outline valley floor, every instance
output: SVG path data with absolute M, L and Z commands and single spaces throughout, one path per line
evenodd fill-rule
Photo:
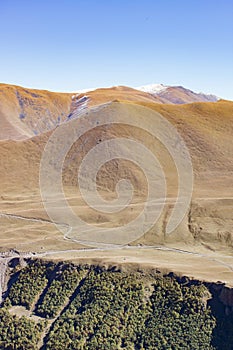
M 214 282 L 220 281 L 233 288 L 233 253 L 231 245 L 227 245 L 216 240 L 211 243 L 204 239 L 196 240 L 189 240 L 184 235 L 184 241 L 162 241 L 162 237 L 153 237 L 153 233 L 129 245 L 117 245 L 113 244 L 99 247 L 82 243 L 69 236 L 65 237 L 50 220 L 44 210 L 39 194 L 35 192 L 31 194 L 22 192 L 20 196 L 13 193 L 3 196 L 0 208 L 0 217 L 1 231 L 0 236 L 1 262 L 1 272 L 4 273 L 4 261 L 6 256 L 3 252 L 8 252 L 8 257 L 25 256 L 32 256 L 45 259 L 56 260 L 68 260 L 76 263 L 81 262 L 86 262 L 110 265 L 120 265 L 127 269 L 143 267 L 147 268 L 158 269 L 164 272 L 173 272 L 179 275 L 186 275 L 196 279 Z M 207 198 L 199 201 L 210 203 L 219 200 L 218 208 L 223 205 L 225 216 L 231 214 L 232 198 L 217 198 L 211 199 Z M 75 210 L 85 213 L 85 206 L 74 206 L 75 196 L 70 192 L 70 200 Z M 215 229 L 212 221 L 208 224 Z M 209 203 L 204 210 L 206 214 Z M 210 218 L 207 217 L 207 224 Z M 219 222 L 219 218 L 214 220 Z M 64 226 L 64 222 L 59 224 Z

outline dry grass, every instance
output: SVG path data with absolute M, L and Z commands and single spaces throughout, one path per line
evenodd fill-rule
M 134 113 L 139 113 L 143 124 L 144 116 L 138 104 L 157 111 L 174 125 L 184 139 L 191 154 L 195 177 L 194 181 L 193 204 L 182 223 L 170 238 L 164 236 L 164 228 L 171 209 L 169 204 L 154 227 L 135 244 L 176 246 L 188 250 L 211 255 L 211 258 L 165 251 L 164 252 L 137 248 L 125 251 L 118 250 L 71 253 L 63 253 L 62 250 L 79 249 L 80 245 L 74 242 L 64 241 L 62 234 L 50 223 L 28 222 L 18 219 L 1 217 L 0 245 L 2 250 L 14 248 L 24 251 L 44 251 L 57 250 L 61 252 L 49 257 L 56 259 L 64 259 L 111 262 L 123 264 L 127 263 L 140 264 L 157 267 L 205 279 L 231 281 L 232 272 L 227 265 L 233 265 L 231 256 L 233 237 L 231 209 L 233 205 L 232 177 L 233 171 L 233 145 L 231 140 L 233 132 L 233 102 L 225 101 L 214 103 L 195 103 L 187 105 L 167 105 L 152 102 L 147 94 L 138 96 L 133 89 L 120 88 L 109 90 L 102 89 L 89 93 L 93 104 L 109 101 L 109 99 L 130 100 L 122 107 L 121 103 L 112 103 L 107 106 L 107 112 L 127 110 L 135 106 Z M 49 219 L 44 211 L 39 192 L 39 170 L 41 155 L 51 132 L 22 141 L 0 141 L 0 185 L 1 197 L 0 212 L 20 215 L 33 218 Z M 177 176 L 175 166 L 165 148 L 148 133 L 121 124 L 109 127 L 97 127 L 72 146 L 65 160 L 63 179 L 67 198 L 74 211 L 92 223 L 104 225 L 118 225 L 131 215 L 127 211 L 118 216 L 104 215 L 100 216 L 89 209 L 81 198 L 76 186 L 77 182 L 77 171 L 82 159 L 101 137 L 102 141 L 119 137 L 134 138 L 145 145 L 158 156 L 167 176 L 169 198 L 175 197 L 177 192 Z M 98 185 L 105 197 L 111 196 L 118 180 L 125 177 L 130 178 L 137 191 L 134 205 L 134 215 L 140 210 L 140 200 L 137 206 L 138 198 L 144 200 L 146 191 L 145 180 L 141 171 L 131 164 L 118 161 L 110 163 L 103 167 L 98 175 Z M 57 100 L 47 92 L 43 92 L 55 105 Z M 64 96 L 63 107 L 70 101 L 70 96 Z M 64 145 L 68 141 L 65 136 L 61 140 Z M 11 89 L 12 99 L 16 92 Z M 8 130 L 6 125 L 4 135 Z M 80 124 L 85 121 L 80 119 Z M 125 121 L 127 124 L 127 112 Z M 101 118 L 101 107 L 99 112 Z
M 0 117 L 1 121 L 0 140 L 9 139 L 19 140 L 34 136 L 36 132 L 39 134 L 53 128 L 59 120 L 64 120 L 69 113 L 70 109 L 71 99 L 72 94 L 58 93 L 51 92 L 44 90 L 33 90 L 12 85 L 0 84 Z

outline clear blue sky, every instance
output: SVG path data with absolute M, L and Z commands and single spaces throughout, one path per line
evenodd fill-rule
M 162 83 L 170 85 L 182 85 L 194 90 L 214 93 L 224 98 L 233 99 L 233 0 L 225 0 L 122 0 L 0 0 L 0 81 L 35 88 L 42 88 L 57 91 L 73 91 L 84 88 L 119 85 L 136 86 L 151 83 Z

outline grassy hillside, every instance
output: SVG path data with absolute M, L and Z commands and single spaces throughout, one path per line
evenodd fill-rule
M 159 273 L 123 272 L 112 269 L 108 270 L 97 266 L 79 265 L 60 263 L 50 263 L 37 260 L 29 262 L 28 266 L 20 270 L 16 267 L 5 301 L 0 311 L 1 324 L 0 331 L 0 349 L 10 349 L 13 343 L 15 349 L 83 349 L 112 349 L 197 349 L 212 349 L 231 350 L 233 345 L 233 321 L 232 312 L 229 316 L 224 315 L 224 307 L 220 305 L 217 310 L 209 287 L 197 281 L 190 281 L 186 278 L 179 279 L 174 276 L 163 276 Z
M 64 93 L 57 93 L 44 90 L 29 89 L 17 86 L 4 84 L 0 84 L 0 117 L 1 121 L 0 140 L 6 140 L 10 139 L 17 140 L 29 138 L 52 129 L 61 123 L 69 115 L 72 94 Z
M 117 100 L 127 102 L 152 103 L 163 104 L 189 103 L 201 101 L 206 101 L 201 97 L 194 94 L 188 90 L 180 87 L 172 87 L 167 89 L 164 95 L 155 95 L 124 86 L 120 86 L 108 88 L 101 88 L 85 93 L 77 93 L 79 94 L 51 92 L 46 90 L 31 89 L 7 84 L 0 84 L 0 113 L 1 121 L 0 140 L 21 140 L 38 135 L 53 129 L 65 120 L 69 115 L 80 103 L 81 98 L 88 95 L 88 101 L 87 105 L 90 107 Z
M 74 107 L 76 100 L 72 101 L 73 93 L 64 93 L 52 92 L 45 90 L 30 89 L 7 84 L 0 84 L 0 117 L 1 121 L 0 140 L 23 140 L 46 132 L 53 129 L 58 125 L 67 119 L 68 116 Z M 118 98 L 127 101 L 156 102 L 160 103 L 160 99 L 152 96 L 149 94 L 126 87 L 116 87 L 105 89 L 98 89 L 94 91 L 88 92 L 89 101 L 87 105 L 91 106 L 112 101 Z M 85 94 L 78 94 L 79 99 Z
M 102 112 L 111 117 L 114 113 L 123 115 L 125 123 L 130 122 L 133 116 L 140 118 L 143 125 L 146 121 L 146 114 L 152 109 L 158 112 L 175 126 L 185 141 L 191 155 L 194 174 L 193 201 L 189 212 L 175 234 L 168 238 L 164 236 L 164 228 L 171 211 L 171 205 L 166 208 L 156 226 L 136 243 L 151 244 L 163 243 L 168 239 L 173 243 L 181 242 L 193 246 L 196 242 L 207 245 L 211 250 L 222 249 L 222 245 L 228 247 L 232 247 L 233 241 L 233 224 L 231 212 L 232 204 L 233 145 L 231 141 L 233 130 L 233 102 L 221 101 L 214 103 L 196 103 L 185 105 L 166 105 L 139 101 L 127 103 L 114 102 L 87 112 L 82 118 L 78 118 L 76 124 L 77 130 L 88 124 L 89 117 L 94 116 L 96 121 L 102 117 Z M 63 177 L 64 191 L 73 210 L 87 222 L 110 226 L 123 224 L 127 220 L 136 216 L 147 192 L 147 188 L 144 174 L 134 163 L 119 159 L 111 161 L 101 167 L 97 177 L 97 185 L 105 197 L 109 195 L 116 197 L 115 187 L 118 181 L 123 178 L 129 179 L 132 183 L 136 194 L 132 202 L 135 210 L 124 211 L 118 215 L 106 213 L 102 214 L 89 208 L 81 198 L 77 185 L 77 174 L 81 163 L 85 155 L 99 143 L 107 140 L 120 138 L 133 139 L 145 145 L 158 159 L 166 175 L 168 197 L 175 198 L 177 194 L 177 171 L 175 165 L 165 147 L 148 132 L 122 124 L 104 126 L 97 126 L 74 143 L 65 157 L 63 167 Z M 24 141 L 0 141 L 1 166 L 0 181 L 0 187 L 2 195 L 1 211 L 36 218 L 48 219 L 43 207 L 39 193 L 39 180 L 40 160 L 51 131 Z M 7 241 L 10 248 L 15 248 L 14 242 L 15 232 L 20 232 L 24 238 L 26 230 L 26 238 L 23 242 L 36 244 L 40 237 L 50 235 L 51 226 L 44 228 L 37 227 L 38 235 L 33 227 L 26 226 L 29 222 L 15 221 L 13 233 L 7 221 L 1 218 L 5 238 L 7 233 L 12 238 L 12 242 Z M 69 140 L 69 136 L 61 130 L 59 141 L 65 147 Z M 145 156 L 143 159 L 149 172 L 152 164 Z M 58 243 L 54 234 L 53 241 L 47 243 L 52 247 Z M 87 171 L 86 182 L 90 184 L 89 178 Z M 58 221 L 62 216 L 62 212 L 58 216 Z M 38 249 L 44 246 L 43 241 Z M 32 201 L 32 193 L 35 197 Z
M 144 116 L 143 110 L 136 106 L 139 104 L 147 107 L 144 112 L 146 113 L 147 108 L 152 109 L 158 112 L 175 126 L 184 140 L 191 155 L 197 185 L 194 189 L 198 191 L 202 185 L 199 179 L 206 181 L 207 178 L 213 181 L 232 176 L 233 166 L 232 156 L 233 148 L 231 140 L 233 131 L 233 102 L 223 101 L 215 103 L 196 103 L 185 105 L 165 105 L 138 101 L 126 104 L 118 103 L 113 103 L 106 107 L 104 111 L 110 115 L 114 111 L 115 113 L 125 111 L 125 123 L 127 123 L 127 114 L 131 109 L 131 113 L 139 114 L 143 124 Z M 39 162 L 47 140 L 51 133 L 47 133 L 33 138 L 30 140 L 18 142 L 10 141 L 0 142 L 1 159 L 3 168 L 1 170 L 1 184 L 5 189 L 5 185 L 16 187 L 21 185 L 25 186 L 28 181 L 33 181 L 35 188 L 38 188 Z M 97 127 L 91 131 L 88 135 L 84 135 L 77 143 L 73 145 L 71 150 L 64 165 L 69 174 L 67 182 L 72 185 L 72 179 L 76 177 L 77 163 L 100 139 L 103 141 L 112 138 L 121 137 L 132 138 L 142 142 L 154 152 L 164 166 L 168 168 L 169 172 L 175 172 L 174 165 L 169 163 L 169 158 L 164 149 L 153 137 L 147 133 L 122 125 L 115 126 L 111 125 L 107 127 Z M 88 115 L 77 122 L 77 128 L 88 121 Z M 220 189 L 221 182 L 213 189 L 222 193 L 223 185 Z M 106 178 L 101 183 L 106 189 L 109 185 Z M 101 117 L 101 107 L 99 113 L 95 113 L 97 119 Z M 64 134 L 64 139 L 60 140 L 65 145 L 67 141 Z M 18 176 L 17 184 L 14 180 L 16 172 Z M 211 191 L 211 184 L 209 180 L 209 188 Z M 12 179 L 9 183 L 9 175 Z M 79 149 L 81 144 L 83 149 Z M 88 113 L 92 114 L 91 109 Z M 205 181 L 203 187 L 207 184 Z
M 154 103 L 163 103 L 162 99 L 156 96 L 154 96 L 148 93 L 141 91 L 125 86 L 116 86 L 118 87 L 106 88 L 99 88 L 95 90 L 88 92 L 85 94 L 80 94 L 80 97 L 84 95 L 88 95 L 90 98 L 90 106 L 98 105 L 101 104 L 113 101 L 114 100 L 120 100 L 125 102 L 129 101 L 134 102 L 141 101 L 139 102 Z

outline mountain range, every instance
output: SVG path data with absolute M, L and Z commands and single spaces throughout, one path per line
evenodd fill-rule
M 105 198 L 116 199 L 116 184 L 123 178 L 130 179 L 135 189 L 136 196 L 126 213 L 100 213 L 88 207 L 87 203 L 83 201 L 77 188 L 77 173 L 84 157 L 92 148 L 106 140 L 134 137 L 157 156 L 166 175 L 168 202 L 155 226 L 139 239 L 131 243 L 135 246 L 142 245 L 143 249 L 131 256 L 131 249 L 122 255 L 121 251 L 113 248 L 109 252 L 97 251 L 95 258 L 121 262 L 128 258 L 135 262 L 160 265 L 178 273 L 212 281 L 217 279 L 231 284 L 229 269 L 233 244 L 232 191 L 233 162 L 232 158 L 233 148 L 232 140 L 233 128 L 233 102 L 222 100 L 202 94 L 196 94 L 180 87 L 149 86 L 135 89 L 123 86 L 91 90 L 87 92 L 65 93 L 50 92 L 45 90 L 33 90 L 12 85 L 0 84 L 0 149 L 1 161 L 0 182 L 1 202 L 0 206 L 1 246 L 2 251 L 15 249 L 20 252 L 43 252 L 56 251 L 56 258 L 65 254 L 63 250 L 78 249 L 83 246 L 73 240 L 74 236 L 64 237 L 57 229 L 45 211 L 40 192 L 40 181 L 39 176 L 42 156 L 46 145 L 54 130 L 61 130 L 59 141 L 65 148 L 69 141 L 69 135 L 63 132 L 61 125 L 68 125 L 69 120 L 76 119 L 78 129 L 88 124 L 89 116 L 100 120 L 103 113 L 113 117 L 115 113 L 125 116 L 124 122 L 129 124 L 134 116 L 141 120 L 142 124 L 146 123 L 146 115 L 151 111 L 157 112 L 175 127 L 187 146 L 191 157 L 194 177 L 193 192 L 190 206 L 181 223 L 170 237 L 165 235 L 165 228 L 177 195 L 177 169 L 165 147 L 151 135 L 140 130 L 134 130 L 126 125 L 98 126 L 83 136 L 71 146 L 63 162 L 62 180 L 67 200 L 73 211 L 84 220 L 98 226 L 121 226 L 140 212 L 140 203 L 144 201 L 147 190 L 144 173 L 130 161 L 113 160 L 101 167 L 96 180 L 98 189 Z M 166 253 L 162 259 L 156 249 L 149 253 L 145 246 L 161 246 L 167 249 L 176 249 L 176 258 L 175 263 L 166 260 Z M 53 210 L 64 225 L 63 208 L 57 207 L 56 200 L 52 199 Z M 88 187 L 93 188 L 89 167 L 86 171 L 86 182 Z M 186 265 L 179 251 L 188 251 L 192 255 L 186 255 Z M 145 157 L 146 167 L 151 170 L 150 158 Z M 75 235 L 81 231 L 77 228 L 72 231 Z M 97 159 L 101 157 L 101 149 L 98 150 Z M 165 129 L 160 132 L 167 137 Z M 51 162 L 56 168 L 56 159 Z M 156 128 L 156 122 L 152 122 L 152 126 Z M 95 256 L 90 252 L 91 260 Z M 109 151 L 114 152 L 114 146 Z M 197 102 L 196 98 L 203 99 Z
M 80 90 L 76 93 L 60 93 L 43 90 L 30 89 L 12 85 L 0 84 L 0 116 L 1 120 L 0 139 L 13 139 L 17 140 L 29 138 L 53 129 L 58 125 L 66 120 L 72 111 L 78 106 L 80 111 L 88 106 L 92 106 L 116 100 L 125 101 L 135 101 L 164 104 L 183 104 L 197 102 L 215 102 L 219 100 L 216 96 L 193 92 L 180 86 L 174 87 L 155 84 L 134 88 L 124 86 L 120 86 L 109 88 L 100 88 L 84 92 Z

